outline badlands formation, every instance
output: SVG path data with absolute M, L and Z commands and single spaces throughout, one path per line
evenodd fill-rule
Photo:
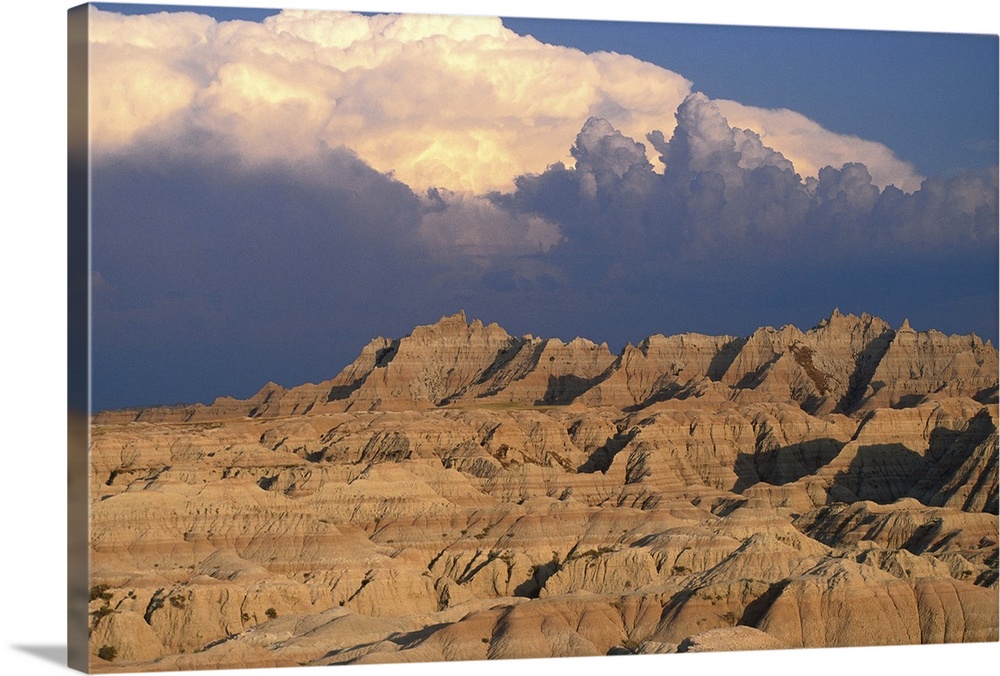
M 90 485 L 90 668 L 102 672 L 990 641 L 998 641 L 998 350 L 974 336 L 950 336 L 836 312 L 811 330 L 761 328 L 749 336 L 655 335 L 615 355 L 591 342 L 509 336 L 502 328 L 454 315 L 397 340 L 377 338 L 333 380 L 286 389 L 270 383 L 248 401 L 222 397 L 210 405 L 102 412 L 93 419 Z

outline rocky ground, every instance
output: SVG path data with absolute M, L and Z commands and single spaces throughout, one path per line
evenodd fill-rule
M 836 312 L 811 330 L 761 328 L 748 337 L 654 336 L 613 356 L 604 344 L 509 336 L 503 329 L 454 315 L 397 340 L 375 339 L 334 380 L 287 389 L 270 383 L 248 401 L 220 398 L 211 405 L 104 412 L 93 419 L 90 488 L 90 638 L 92 670 L 103 672 L 985 641 L 998 641 L 998 351 L 974 336 L 947 336 Z

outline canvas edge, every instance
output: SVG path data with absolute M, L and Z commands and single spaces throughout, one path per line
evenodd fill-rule
M 88 673 L 88 603 L 86 597 L 89 581 L 88 457 L 89 453 L 90 359 L 89 231 L 90 225 L 89 126 L 88 102 L 89 76 L 88 40 L 89 36 L 89 6 L 85 4 L 67 9 L 67 333 L 67 467 L 68 471 L 67 532 L 67 667 Z
M 67 9 L 68 28 L 67 39 L 68 108 L 67 113 L 67 171 L 68 187 L 67 226 L 68 246 L 67 257 L 68 343 L 67 347 L 68 425 L 67 429 L 68 453 L 68 564 L 67 661 L 70 668 L 88 673 L 88 617 L 85 593 L 89 585 L 89 484 L 87 478 L 89 469 L 90 395 L 90 262 L 89 258 L 90 208 L 88 85 L 88 4 Z M 881 650 L 885 654 L 887 646 L 846 648 L 855 651 Z M 924 648 L 916 644 L 888 648 L 903 649 Z M 781 651 L 787 653 L 800 653 L 802 649 Z M 437 666 L 441 663 L 424 663 L 424 667 Z M 259 669 L 260 673 L 271 673 L 272 669 Z

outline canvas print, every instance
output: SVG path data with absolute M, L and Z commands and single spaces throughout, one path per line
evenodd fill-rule
M 70 460 L 87 478 L 71 484 L 70 665 L 98 673 L 614 655 L 683 653 L 998 641 L 998 36 L 722 26 L 94 3 L 70 10 L 70 173 L 71 235 Z

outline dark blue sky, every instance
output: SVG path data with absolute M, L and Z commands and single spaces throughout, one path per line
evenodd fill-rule
M 653 333 L 747 334 L 759 326 L 792 323 L 806 330 L 833 311 L 876 313 L 897 327 L 906 316 L 919 331 L 931 328 L 997 339 L 997 38 L 991 37 L 517 19 L 504 25 L 545 42 L 630 54 L 682 74 L 709 97 L 800 112 L 832 130 L 883 143 L 931 179 L 925 189 L 910 195 L 872 185 L 864 166 L 833 167 L 808 186 L 777 160 L 737 162 L 753 141 L 736 148 L 729 129 L 708 101 L 689 100 L 676 137 L 647 142 L 672 160 L 667 174 L 655 173 L 631 141 L 610 127 L 584 127 L 572 152 L 577 164 L 519 178 L 516 188 L 468 204 L 452 199 L 432 208 L 421 191 L 374 169 L 357 155 L 334 148 L 309 164 L 241 164 L 225 152 L 226 137 L 203 127 L 185 140 L 199 150 L 187 154 L 164 151 L 150 135 L 113 159 L 96 159 L 93 174 L 94 359 L 93 408 L 204 401 L 223 395 L 248 397 L 270 379 L 288 387 L 331 378 L 375 335 L 397 336 L 463 308 L 470 318 L 499 323 L 511 333 L 606 341 L 616 351 Z M 499 228 L 486 239 L 516 243 L 541 218 L 563 238 L 556 246 L 502 248 L 476 257 L 434 248 L 455 224 Z M 268 11 L 219 9 L 215 18 L 260 20 Z M 432 225 L 439 239 L 426 239 Z

